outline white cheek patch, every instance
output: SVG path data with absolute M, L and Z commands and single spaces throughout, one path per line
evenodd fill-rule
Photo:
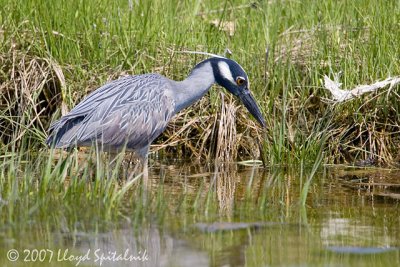
M 236 84 L 236 83 L 233 77 L 229 67 L 227 63 L 223 61 L 219 61 L 221 62 L 218 62 L 218 66 L 221 76 L 230 81 L 231 83 Z

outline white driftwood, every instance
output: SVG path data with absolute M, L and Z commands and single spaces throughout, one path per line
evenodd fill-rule
M 390 84 L 389 91 L 396 85 L 400 83 L 400 76 L 391 78 L 391 77 L 386 79 L 382 81 L 379 81 L 373 84 L 369 85 L 360 85 L 350 90 L 346 90 L 340 89 L 341 85 L 338 80 L 338 75 L 336 75 L 333 81 L 328 76 L 324 75 L 324 84 L 325 88 L 331 92 L 332 96 L 332 101 L 337 103 L 346 101 L 360 96 L 366 93 L 376 91 L 381 88 L 385 87 Z

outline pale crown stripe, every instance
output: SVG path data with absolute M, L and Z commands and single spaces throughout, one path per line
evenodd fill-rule
M 226 62 L 222 61 L 220 61 L 219 63 L 218 61 L 218 66 L 220 73 L 222 76 L 223 77 L 231 82 L 231 83 L 236 84 L 231 72 L 229 66 Z

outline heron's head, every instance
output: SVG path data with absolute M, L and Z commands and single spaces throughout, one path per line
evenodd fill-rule
M 227 89 L 228 91 L 240 99 L 240 100 L 248 110 L 255 118 L 259 122 L 262 127 L 266 127 L 266 123 L 256 102 L 249 89 L 249 82 L 248 77 L 243 68 L 236 62 L 230 59 L 224 58 L 212 58 L 208 60 L 210 60 L 213 70 L 215 78 L 216 83 Z

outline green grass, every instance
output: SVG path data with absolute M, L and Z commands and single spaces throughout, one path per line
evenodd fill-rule
M 399 25 L 400 5 L 397 1 L 311 1 L 257 1 L 250 5 L 248 1 L 92 1 L 74 0 L 70 1 L 32 0 L 20 1 L 0 0 L 0 223 L 4 232 L 11 231 L 13 237 L 28 234 L 30 225 L 37 223 L 44 229 L 65 227 L 74 232 L 112 228 L 110 224 L 128 221 L 136 225 L 147 225 L 154 219 L 161 225 L 176 217 L 182 219 L 171 228 L 184 228 L 195 221 L 214 221 L 218 215 L 227 220 L 251 220 L 253 215 L 260 220 L 277 219 L 307 222 L 304 210 L 310 202 L 309 196 L 313 189 L 315 177 L 323 163 L 352 163 L 372 157 L 381 165 L 395 165 L 399 163 L 400 100 L 397 87 L 341 104 L 333 105 L 323 100 L 331 96 L 323 89 L 322 76 L 340 72 L 344 89 L 400 74 L 400 29 Z M 157 191 L 146 195 L 141 182 L 125 182 L 121 168 L 112 168 L 95 153 L 90 161 L 82 161 L 75 152 L 59 159 L 44 144 L 50 122 L 60 117 L 63 109 L 69 110 L 88 93 L 110 80 L 125 74 L 157 72 L 173 79 L 183 79 L 194 65 L 205 57 L 174 52 L 188 50 L 223 54 L 227 47 L 234 53 L 231 57 L 242 65 L 251 79 L 251 88 L 266 118 L 267 129 L 262 131 L 244 108 L 224 91 L 223 102 L 219 87 L 215 87 L 198 103 L 179 114 L 155 143 L 151 157 L 157 161 L 161 158 L 203 159 L 207 162 L 229 162 L 261 158 L 270 169 L 263 181 L 253 181 L 253 174 L 242 182 L 241 203 L 232 207 L 220 205 L 230 200 L 220 198 L 229 195 L 230 180 L 226 176 L 218 179 L 199 178 L 195 184 L 181 189 L 186 183 L 181 181 L 164 183 L 162 171 Z M 230 108 L 232 103 L 238 106 L 235 116 L 236 133 L 218 129 L 219 122 L 228 120 L 221 115 L 221 107 Z M 287 195 L 288 187 L 285 183 L 287 171 L 298 183 L 294 194 Z M 252 188 L 256 183 L 263 184 L 256 195 Z M 180 188 L 177 192 L 169 190 L 170 183 Z M 296 172 L 285 169 L 295 166 Z
M 50 121 L 60 116 L 59 109 L 62 104 L 69 109 L 90 91 L 123 73 L 158 72 L 174 79 L 183 79 L 193 65 L 200 60 L 201 56 L 174 53 L 173 51 L 194 50 L 223 54 L 226 47 L 233 51 L 232 57 L 246 69 L 251 79 L 252 89 L 267 119 L 268 128 L 265 134 L 254 130 L 255 123 L 241 106 L 237 112 L 237 133 L 244 136 L 233 144 L 235 153 L 223 160 L 254 158 L 261 153 L 270 166 L 279 163 L 297 164 L 305 160 L 313 164 L 320 146 L 324 147 L 327 163 L 353 162 L 373 156 L 382 164 L 392 164 L 396 162 L 399 141 L 395 134 L 399 131 L 399 104 L 396 87 L 388 94 L 368 95 L 347 103 L 334 106 L 322 100 L 330 96 L 322 87 L 322 75 L 341 72 L 345 89 L 399 74 L 399 29 L 397 20 L 400 8 L 396 1 L 291 1 L 248 4 L 240 1 L 215 2 L 211 1 L 118 1 L 114 2 L 102 1 L 26 1 L 22 3 L 3 0 L 1 13 L 0 52 L 3 65 L 0 75 L 6 90 L 22 90 L 13 81 L 12 70 L 22 76 L 40 79 L 39 67 L 26 70 L 28 63 L 37 62 L 49 75 L 42 77 L 44 82 L 36 86 L 26 85 L 34 101 L 9 99 L 0 104 L 8 106 L 14 101 L 27 102 L 26 106 L 1 114 L 2 121 L 13 121 L 14 129 L 6 134 L 11 136 L 25 127 L 35 126 L 35 130 L 29 129 L 28 134 L 42 146 L 46 130 Z M 216 155 L 216 138 L 223 138 L 214 133 L 204 134 L 203 129 L 218 130 L 215 114 L 219 114 L 221 104 L 218 90 L 212 89 L 209 98 L 183 112 L 155 143 L 171 145 L 160 153 L 182 157 L 192 154 L 199 158 L 212 159 L 223 155 Z M 47 103 L 57 93 L 63 95 L 49 106 L 44 105 L 35 110 L 31 105 L 40 101 Z M 173 133 L 195 118 L 201 118 L 177 136 Z M 254 153 L 258 146 L 256 139 L 265 140 L 263 149 L 258 153 Z M 65 76 L 65 82 L 60 82 L 57 71 Z M 233 34 L 224 26 L 228 21 Z M 9 129 L 9 123 L 2 122 L 3 127 Z M 45 90 L 47 98 L 37 92 Z M 320 143 L 325 138 L 329 144 Z M 40 118 L 35 117 L 40 110 Z

